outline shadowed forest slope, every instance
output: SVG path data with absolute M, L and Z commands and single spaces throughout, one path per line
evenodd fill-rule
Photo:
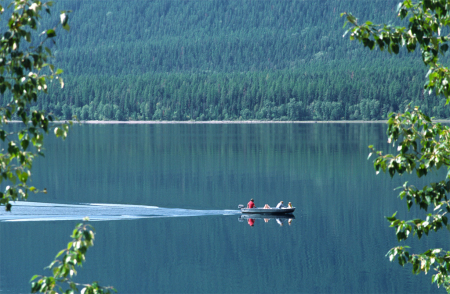
M 385 52 L 373 52 L 343 36 L 344 19 L 340 17 L 340 12 L 349 11 L 364 21 L 388 22 L 395 18 L 397 0 L 323 0 L 319 1 L 277 0 L 191 0 L 135 0 L 126 2 L 115 0 L 56 0 L 56 10 L 71 9 L 69 34 L 59 32 L 56 48 L 56 64 L 65 71 L 65 90 L 55 87 L 35 107 L 43 108 L 65 119 L 75 115 L 82 120 L 231 120 L 241 119 L 280 120 L 362 120 L 383 119 L 389 111 L 402 110 L 410 103 L 421 106 L 427 114 L 440 118 L 450 118 L 449 108 L 442 108 L 444 102 L 423 92 L 425 69 L 418 54 L 409 54 L 405 51 L 392 56 Z M 11 99 L 5 96 L 2 103 Z

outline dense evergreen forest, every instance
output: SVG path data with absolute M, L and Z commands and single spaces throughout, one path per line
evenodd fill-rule
M 450 109 L 442 107 L 445 101 L 423 92 L 425 70 L 419 54 L 408 54 L 405 50 L 392 56 L 385 52 L 373 52 L 343 36 L 344 19 L 339 16 L 342 11 L 351 12 L 363 21 L 390 22 L 396 18 L 396 0 L 184 0 L 134 0 L 125 2 L 117 0 L 56 0 L 56 10 L 70 10 L 70 33 L 59 32 L 55 51 L 57 66 L 64 69 L 65 88 L 61 90 L 56 84 L 34 107 L 43 108 L 65 120 L 75 115 L 82 120 L 342 120 L 377 120 L 385 118 L 389 111 L 403 110 L 410 103 L 421 106 L 427 114 L 440 118 L 450 118 Z M 44 26 L 59 20 L 48 17 Z M 3 104 L 11 99 L 6 94 L 2 99 Z

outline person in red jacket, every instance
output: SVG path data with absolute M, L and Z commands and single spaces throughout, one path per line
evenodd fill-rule
M 256 208 L 256 205 L 254 203 L 254 199 L 252 198 L 247 205 L 247 208 Z

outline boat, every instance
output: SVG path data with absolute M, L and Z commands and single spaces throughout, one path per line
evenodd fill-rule
M 291 214 L 295 211 L 295 207 L 287 208 L 286 207 L 280 208 L 247 208 L 243 205 L 241 203 L 238 207 L 241 211 L 241 213 L 246 214 L 250 214 L 271 215 L 280 215 Z
M 295 216 L 292 214 L 283 214 L 273 215 L 255 214 L 241 214 L 238 219 L 240 221 L 242 221 L 250 219 L 282 219 L 280 220 L 289 219 L 295 219 Z

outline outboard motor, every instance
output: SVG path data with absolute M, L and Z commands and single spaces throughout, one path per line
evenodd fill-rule
M 245 208 L 245 206 L 241 204 L 239 204 L 238 207 L 239 209 L 244 208 Z

